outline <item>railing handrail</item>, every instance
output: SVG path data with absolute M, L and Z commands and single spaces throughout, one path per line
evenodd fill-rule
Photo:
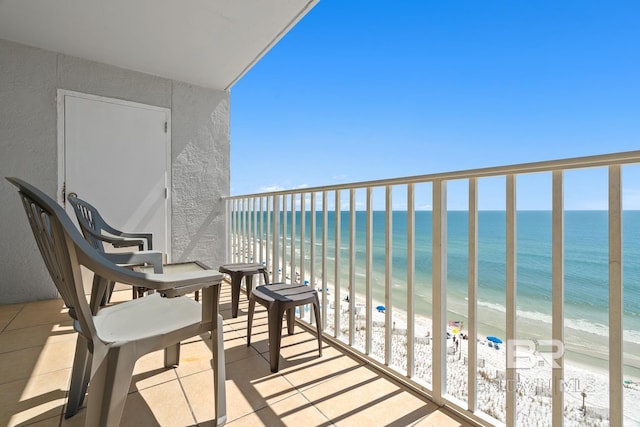
M 640 150 L 632 151 L 561 159 L 482 168 L 428 174 L 339 184 L 264 192 L 237 195 L 223 196 L 222 200 L 229 200 L 238 198 L 298 194 L 316 192 L 342 190 L 414 183 L 432 182 L 439 180 L 450 180 L 499 176 L 514 174 L 522 174 L 548 172 L 558 169 L 567 169 L 589 168 L 609 166 L 613 164 L 620 165 L 640 162 Z

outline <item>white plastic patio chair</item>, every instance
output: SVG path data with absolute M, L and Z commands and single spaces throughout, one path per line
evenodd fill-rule
M 152 233 L 138 233 L 126 232 L 116 229 L 107 223 L 95 207 L 72 193 L 67 198 L 75 213 L 81 231 L 86 240 L 109 260 L 122 266 L 133 266 L 143 264 L 154 265 L 154 273 L 162 273 L 163 256 L 162 252 L 152 250 Z M 116 248 L 124 248 L 137 247 L 138 251 L 132 252 L 106 252 L 105 242 Z M 110 282 L 103 303 L 109 302 L 115 282 Z M 133 286 L 132 290 L 134 299 L 141 295 L 146 289 Z
M 212 270 L 205 270 L 175 274 L 142 274 L 119 266 L 105 259 L 83 238 L 64 210 L 51 198 L 26 182 L 16 178 L 7 178 L 18 189 L 37 244 L 50 274 L 68 309 L 78 335 L 70 388 L 68 405 L 80 405 L 88 377 L 89 387 L 86 426 L 119 426 L 136 360 L 150 352 L 165 349 L 165 367 L 175 366 L 179 360 L 179 344 L 182 340 L 210 331 L 212 343 L 215 414 L 217 426 L 226 423 L 225 369 L 222 333 L 222 318 L 218 312 L 220 285 L 224 275 Z M 92 292 L 90 304 L 86 300 L 80 266 L 85 266 L 101 279 L 94 280 L 94 286 L 105 290 L 108 280 L 155 289 L 157 293 L 147 297 L 132 300 L 98 310 L 100 292 Z M 203 288 L 202 305 L 182 295 Z

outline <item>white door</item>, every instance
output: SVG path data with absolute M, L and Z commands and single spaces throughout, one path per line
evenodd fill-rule
M 153 233 L 153 249 L 170 254 L 170 171 L 170 147 L 169 128 L 170 110 L 163 108 L 67 91 L 58 90 L 59 168 L 60 203 L 62 199 L 63 190 L 67 194 L 74 193 L 97 208 L 107 223 L 123 231 Z M 70 206 L 66 206 L 70 216 L 76 218 Z

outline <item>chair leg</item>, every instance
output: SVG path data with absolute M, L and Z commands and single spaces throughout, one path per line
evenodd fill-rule
M 180 342 L 176 343 L 176 344 L 169 346 L 164 349 L 164 366 L 167 368 L 177 367 L 179 365 L 180 355 Z
M 279 304 L 272 304 L 268 309 L 268 319 L 269 341 L 270 364 L 271 372 L 278 373 L 279 361 L 279 357 L 282 333 L 282 322 L 284 311 Z
M 247 328 L 247 347 L 249 347 L 251 342 L 251 333 L 252 325 L 256 301 L 250 298 L 249 303 L 248 319 Z
M 81 406 L 84 399 L 89 378 L 90 368 L 90 354 L 87 346 L 87 342 L 82 335 L 78 335 L 72 371 L 66 410 L 65 413 L 65 418 L 69 418 L 76 414 Z
M 91 380 L 91 388 L 89 392 L 89 401 L 87 407 L 86 425 L 90 426 L 111 427 L 119 426 L 130 384 L 136 360 L 133 345 L 124 345 L 122 346 L 109 348 L 106 355 L 100 362 Z
M 226 392 L 225 383 L 226 377 L 221 373 L 225 372 L 225 360 L 223 330 L 223 319 L 219 313 L 217 321 L 217 330 L 211 333 L 213 356 L 213 374 L 215 399 L 214 403 L 215 409 L 215 414 L 218 427 L 223 425 L 227 422 L 226 403 Z

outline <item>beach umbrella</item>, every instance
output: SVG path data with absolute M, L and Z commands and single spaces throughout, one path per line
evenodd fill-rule
M 385 311 L 385 306 L 380 305 L 376 307 L 376 311 L 377 309 L 380 313 L 381 312 Z
M 502 344 L 503 342 L 500 338 L 493 336 L 488 336 L 487 339 L 489 341 L 498 344 Z
M 454 328 L 452 331 L 453 334 L 458 334 L 460 332 L 459 328 Z

